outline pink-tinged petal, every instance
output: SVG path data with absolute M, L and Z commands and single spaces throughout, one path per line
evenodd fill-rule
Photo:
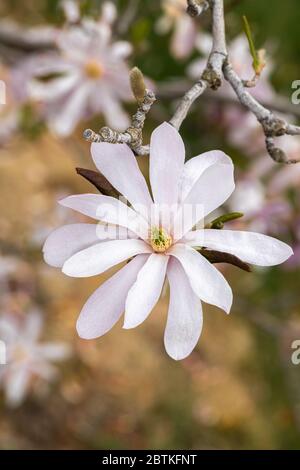
M 224 154 L 224 161 L 223 159 L 208 167 L 199 177 L 192 187 L 184 200 L 184 204 L 189 204 L 194 205 L 199 204 L 203 206 L 203 210 L 204 216 L 206 216 L 225 202 L 232 193 L 235 187 L 234 180 L 234 168 L 231 159 Z
M 125 313 L 124 328 L 128 329 L 136 327 L 144 321 L 148 316 L 158 301 L 161 293 L 165 277 L 169 256 L 157 254 L 152 254 L 138 274 L 137 279 L 129 291 L 126 302 Z
M 89 82 L 82 84 L 74 89 L 66 101 L 60 105 L 56 104 L 54 106 L 49 113 L 49 118 L 48 120 L 50 129 L 56 134 L 61 137 L 65 137 L 71 134 L 74 130 L 77 124 L 85 113 L 86 106 L 91 90 Z
M 42 332 L 43 324 L 43 318 L 41 314 L 37 311 L 31 311 L 28 315 L 27 313 L 22 330 L 22 340 L 27 341 L 25 342 L 33 343 L 38 340 Z
M 150 178 L 153 196 L 155 203 L 162 204 L 176 204 L 178 201 L 179 187 L 180 176 L 181 177 L 184 165 L 185 151 L 183 140 L 177 130 L 172 126 L 165 122 L 155 129 L 151 135 L 150 148 Z
M 272 266 L 280 264 L 287 260 L 293 253 L 292 248 L 285 243 L 269 236 L 257 233 L 243 231 L 221 230 L 207 229 L 203 231 L 204 233 L 204 240 L 203 242 L 205 247 L 229 253 L 235 255 L 245 262 L 248 263 L 260 266 Z
M 178 18 L 175 24 L 175 29 L 171 43 L 171 49 L 172 53 L 175 57 L 179 59 L 183 59 L 189 56 L 194 48 L 196 39 L 197 31 L 196 23 L 192 18 L 187 15 L 183 15 Z
M 55 379 L 57 377 L 58 373 L 57 369 L 54 365 L 49 362 L 48 362 L 42 358 L 41 358 L 29 364 L 29 369 L 31 374 L 38 376 L 47 381 L 51 381 Z
M 213 211 L 225 202 L 234 190 L 234 168 L 231 159 L 222 152 L 218 151 L 215 151 L 192 158 L 185 166 L 181 184 L 181 195 L 182 209 L 178 211 L 177 219 L 174 223 L 178 239 L 199 222 L 199 215 L 201 215 L 201 219 Z M 188 209 L 192 208 L 191 216 L 187 217 Z
M 31 375 L 27 369 L 27 365 L 22 367 L 18 367 L 10 372 L 5 385 L 6 403 L 7 401 L 8 406 L 12 407 L 16 407 L 20 405 L 26 396 L 27 391 L 30 383 Z
M 170 301 L 167 322 L 164 337 L 164 342 L 166 350 L 170 357 L 176 360 L 181 360 L 188 356 L 192 351 L 196 345 L 201 334 L 203 319 L 201 302 L 192 289 L 186 274 L 178 261 L 172 258 L 169 263 L 167 273 L 170 286 Z
M 98 243 L 101 239 L 101 234 L 98 228 L 100 225 L 92 224 L 78 224 L 72 224 L 63 226 L 53 231 L 48 237 L 43 247 L 44 260 L 50 265 L 56 267 L 62 267 L 65 261 L 77 252 L 82 250 L 91 245 Z M 109 238 L 106 234 L 106 239 Z M 103 226 L 104 228 L 108 228 Z
M 126 298 L 129 290 L 135 281 L 139 271 L 147 260 L 147 255 L 138 255 L 118 272 L 104 283 L 95 291 L 82 308 L 80 315 L 77 321 L 77 331 L 80 337 L 86 339 L 91 339 L 99 337 L 103 335 L 111 329 L 119 319 L 124 311 Z
M 114 266 L 138 254 L 150 253 L 154 250 L 148 244 L 141 240 L 117 240 L 113 241 L 99 243 L 77 253 L 67 260 L 64 264 L 62 270 L 66 275 L 74 277 L 88 277 L 100 274 Z
M 131 54 L 133 49 L 131 44 L 129 42 L 125 41 L 118 41 L 111 45 L 111 53 L 113 57 L 120 60 L 121 59 L 125 59 Z
M 70 357 L 71 353 L 71 349 L 67 344 L 58 342 L 54 342 L 52 343 L 48 343 L 38 344 L 35 348 L 36 352 L 38 353 L 38 357 L 48 360 L 53 361 L 61 361 Z
M 80 15 L 81 17 L 79 6 L 77 3 L 72 0 L 63 0 L 61 3 L 61 7 L 63 10 L 65 17 L 68 22 L 69 23 L 74 24 L 79 22 L 80 20 Z
M 18 339 L 19 332 L 18 331 L 18 323 L 16 319 L 12 315 L 2 314 L 1 313 L 0 322 L 0 339 L 2 339 L 7 345 L 14 344 Z
M 102 12 L 100 21 L 100 25 L 102 23 L 109 25 L 111 25 L 116 21 L 118 13 L 117 9 L 115 4 L 111 2 L 104 2 L 103 6 L 102 7 Z
M 131 208 L 122 202 L 112 197 L 94 194 L 82 194 L 80 195 L 73 195 L 59 201 L 60 204 L 64 206 L 75 210 L 87 216 L 107 223 L 126 227 L 143 238 L 148 238 L 148 224 L 145 219 Z
M 79 76 L 78 74 L 73 72 L 68 73 L 64 76 L 60 78 L 54 79 L 50 81 L 44 81 L 37 79 L 32 80 L 28 84 L 28 93 L 31 98 L 45 102 L 52 102 L 57 99 L 63 98 L 78 84 Z
M 98 111 L 102 111 L 107 125 L 117 130 L 123 131 L 130 126 L 130 120 L 127 113 L 123 109 L 120 102 L 116 97 L 111 95 L 111 93 L 108 89 L 104 95 L 100 95 L 97 101 L 98 107 Z M 123 93 L 123 90 L 118 90 L 118 93 Z M 95 106 L 92 107 L 95 109 Z
M 209 168 L 216 165 L 228 165 L 232 168 L 233 166 L 232 161 L 224 152 L 217 150 L 213 150 L 202 154 L 192 158 L 185 163 L 183 173 L 181 179 L 181 193 L 180 198 L 183 202 L 193 187 L 198 181 L 205 171 Z
M 226 280 L 220 272 L 205 258 L 198 252 L 189 246 L 182 244 L 176 244 L 167 252 L 179 260 L 185 272 L 196 295 L 205 302 L 216 306 L 222 309 L 229 314 L 232 303 L 232 292 L 230 287 Z
M 125 198 L 138 210 L 139 207 L 144 206 L 144 213 L 152 205 L 152 200 L 145 180 L 138 166 L 136 158 L 130 148 L 126 144 L 94 143 L 91 146 L 91 151 L 94 162 L 98 169 Z

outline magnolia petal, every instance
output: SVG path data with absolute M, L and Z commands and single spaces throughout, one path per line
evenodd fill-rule
M 120 102 L 111 92 L 112 91 L 107 90 L 105 95 L 100 95 L 97 101 L 99 104 L 98 109 L 102 111 L 106 121 L 107 125 L 115 129 L 122 131 L 127 128 L 128 128 L 130 124 L 130 120 L 128 115 L 123 109 Z M 118 93 L 122 93 L 121 89 Z M 101 103 L 99 102 L 101 98 Z
M 101 239 L 101 234 L 98 230 L 99 225 L 93 224 L 72 224 L 63 226 L 53 231 L 48 237 L 43 247 L 44 260 L 50 265 L 56 267 L 62 267 L 65 261 L 77 252 L 82 250 L 93 244 L 98 243 Z
M 175 28 L 172 39 L 171 44 L 171 50 L 173 55 L 178 59 L 184 59 L 188 57 L 191 53 L 195 45 L 196 36 L 198 31 L 195 21 L 188 15 L 180 15 L 175 24 Z
M 52 102 L 57 99 L 63 99 L 66 94 L 70 92 L 78 83 L 80 77 L 78 73 L 70 71 L 60 78 L 54 79 L 50 81 L 44 81 L 37 79 L 28 82 L 28 93 L 33 99 L 38 100 L 45 102 Z
M 170 286 L 170 301 L 167 322 L 164 337 L 165 348 L 170 357 L 176 360 L 181 360 L 188 356 L 192 351 L 196 345 L 201 334 L 203 319 L 201 302 L 192 289 L 186 274 L 178 261 L 172 258 L 169 263 L 167 273 Z
M 15 317 L 11 315 L 5 314 L 1 314 L 0 321 L 0 338 L 4 341 L 6 345 L 13 344 L 18 341 L 18 323 Z
M 200 204 L 204 206 L 204 217 L 217 208 L 226 201 L 233 191 L 235 186 L 234 183 L 234 168 L 231 159 L 221 152 L 217 154 L 221 157 L 216 157 L 216 161 L 205 169 L 200 175 L 196 182 L 192 186 L 184 201 L 185 204 Z M 195 170 L 196 172 L 197 161 L 194 165 L 190 164 L 189 172 Z M 199 161 L 199 167 L 204 165 Z M 200 173 L 200 168 L 198 170 Z
M 112 56 L 118 59 L 126 59 L 132 52 L 133 48 L 131 44 L 129 42 L 125 41 L 116 41 L 111 47 L 111 52 Z
M 203 231 L 204 235 L 204 240 L 203 242 L 205 247 L 229 253 L 235 255 L 245 262 L 248 263 L 260 266 L 272 266 L 280 264 L 287 260 L 293 253 L 292 248 L 285 243 L 269 236 L 257 233 L 242 231 L 241 231 L 207 229 Z
M 178 243 L 167 252 L 179 260 L 185 272 L 196 295 L 205 302 L 216 306 L 222 309 L 229 314 L 232 303 L 232 292 L 230 287 L 223 275 L 204 257 L 190 246 Z
M 94 194 L 82 194 L 80 195 L 76 195 L 70 196 L 59 201 L 60 204 L 64 206 L 75 210 L 89 217 L 100 220 L 107 223 L 126 227 L 136 233 L 143 238 L 148 238 L 148 224 L 143 217 L 122 202 L 113 197 Z
M 138 274 L 137 279 L 129 291 L 126 302 L 124 328 L 127 329 L 136 327 L 146 319 L 156 304 L 160 296 L 164 281 L 169 257 L 165 255 L 156 254 L 152 254 Z
M 174 225 L 178 239 L 180 238 L 195 225 L 206 216 L 225 202 L 234 190 L 234 168 L 231 159 L 222 152 L 218 151 L 214 151 L 199 156 L 192 159 L 185 165 L 184 172 L 181 183 L 181 201 L 183 205 L 177 216 Z M 187 210 L 192 208 L 192 211 Z
M 54 108 L 49 111 L 49 116 L 48 120 L 50 129 L 56 134 L 61 137 L 65 137 L 71 134 L 74 130 L 77 124 L 85 113 L 87 101 L 91 92 L 91 87 L 89 82 L 82 84 L 74 89 L 66 101 L 63 105 L 54 104 Z
M 185 151 L 183 140 L 177 130 L 172 126 L 165 122 L 155 129 L 151 135 L 150 148 L 150 178 L 153 196 L 156 204 L 177 204 L 178 200 L 180 178 L 184 167 Z
M 43 343 L 36 346 L 36 351 L 41 358 L 52 361 L 61 361 L 70 357 L 71 353 L 71 349 L 67 344 L 59 342 L 55 342 L 51 343 Z
M 6 401 L 9 407 L 16 407 L 20 405 L 24 399 L 26 395 L 29 385 L 31 377 L 30 371 L 28 370 L 26 366 L 22 366 L 24 367 L 19 367 L 11 371 L 6 383 L 5 382 L 5 387 Z
M 184 166 L 184 170 L 181 179 L 181 191 L 180 198 L 183 202 L 193 187 L 206 170 L 211 167 L 219 164 L 232 166 L 232 161 L 224 152 L 217 150 L 213 150 L 202 154 L 192 158 L 186 162 Z
M 56 367 L 45 359 L 45 358 L 42 357 L 37 360 L 31 363 L 30 366 L 30 372 L 34 375 L 36 375 L 49 382 L 50 381 L 54 380 L 58 375 L 58 371 Z
M 114 266 L 138 254 L 151 253 L 152 251 L 151 247 L 142 240 L 115 240 L 113 241 L 103 242 L 92 246 L 77 253 L 67 260 L 64 264 L 62 270 L 64 274 L 73 277 L 88 277 L 100 274 Z
M 42 332 L 43 324 L 43 317 L 38 311 L 34 310 L 32 311 L 26 315 L 26 320 L 24 323 L 22 330 L 22 336 L 23 340 L 29 343 L 33 343 L 37 341 L 39 338 Z
M 92 294 L 83 307 L 77 322 L 77 331 L 80 337 L 86 339 L 91 339 L 99 337 L 103 335 L 111 329 L 119 319 L 125 308 L 125 303 L 128 292 L 135 280 L 139 271 L 147 260 L 147 255 L 138 255 L 131 261 L 103 284 Z
M 117 145 L 103 142 L 101 143 L 92 143 L 91 148 L 91 153 L 95 164 L 99 170 L 120 193 L 136 208 L 140 206 L 144 206 L 144 214 L 148 208 L 153 203 L 145 180 L 137 164 L 137 160 L 132 151 L 126 144 L 119 144 Z

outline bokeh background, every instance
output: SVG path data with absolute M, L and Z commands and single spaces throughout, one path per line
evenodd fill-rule
M 243 210 L 245 217 L 233 225 L 269 233 L 293 245 L 296 256 L 283 266 L 246 273 L 228 265 L 220 267 L 233 288 L 234 302 L 230 317 L 207 305 L 204 309 L 204 328 L 198 345 L 190 357 L 180 362 L 172 361 L 164 351 L 163 336 L 168 300 L 167 290 L 146 322 L 135 330 L 123 330 L 120 321 L 107 336 L 93 341 L 80 340 L 74 327 L 82 305 L 95 288 L 114 271 L 90 279 L 71 279 L 43 262 L 41 247 L 48 233 L 61 224 L 85 220 L 71 211 L 59 207 L 56 201 L 65 195 L 93 191 L 92 187 L 75 172 L 75 166 L 93 168 L 88 145 L 82 138 L 82 132 L 87 126 L 96 130 L 106 123 L 101 113 L 79 120 L 75 130 L 65 137 L 51 131 L 37 105 L 25 92 L 32 77 L 24 74 L 19 77 L 17 94 L 14 87 L 14 72 L 25 61 L 35 59 L 37 52 L 3 40 L 1 32 L 10 21 L 16 21 L 26 37 L 37 26 L 65 28 L 65 14 L 57 0 L 2 0 L 0 8 L 0 77 L 7 84 L 8 100 L 6 105 L 0 105 L 0 257 L 1 316 L 12 316 L 22 323 L 34 309 L 43 319 L 42 341 L 65 342 L 71 349 L 71 354 L 57 365 L 58 376 L 50 381 L 32 375 L 26 395 L 18 405 L 12 406 L 4 396 L 5 381 L 0 373 L 0 449 L 7 449 L 205 449 L 300 449 L 300 367 L 291 363 L 292 342 L 300 337 L 300 249 L 300 168 L 279 166 L 270 160 L 261 141 L 260 129 L 226 92 L 206 94 L 192 109 L 181 130 L 189 157 L 219 147 L 231 156 L 236 166 L 237 194 L 223 210 Z M 204 57 L 210 16 L 206 14 L 196 22 L 197 40 L 191 39 L 190 23 L 178 23 L 184 14 L 182 8 L 157 0 L 122 0 L 115 2 L 118 14 L 111 26 L 113 40 L 125 40 L 134 47 L 127 61 L 128 66 L 138 65 L 156 88 L 158 99 L 146 122 L 145 141 L 155 127 L 170 117 L 179 96 L 192 83 L 190 66 Z M 300 79 L 299 0 L 273 0 L 271 5 L 260 0 L 225 0 L 228 43 L 240 37 L 243 45 L 242 15 L 246 14 L 251 24 L 256 45 L 267 49 L 267 68 L 261 82 L 267 87 L 260 92 L 270 105 L 297 122 L 300 114 L 300 105 L 291 105 L 292 81 Z M 80 1 L 81 13 L 95 20 L 101 13 L 104 1 Z M 251 60 L 248 49 L 241 46 L 235 54 L 236 66 L 242 69 Z M 300 141 L 296 139 L 284 143 L 291 152 L 300 157 Z M 139 157 L 140 166 L 147 176 L 147 157 Z M 130 116 L 136 107 L 132 101 L 123 107 Z M 189 45 L 183 53 L 180 48 L 185 40 Z M 20 90 L 26 94 L 20 99 Z

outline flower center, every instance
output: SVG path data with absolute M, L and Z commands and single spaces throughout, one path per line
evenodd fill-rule
M 87 76 L 92 79 L 98 79 L 102 77 L 104 73 L 104 70 L 100 62 L 95 59 L 90 59 L 85 65 L 85 71 Z
M 151 246 L 155 252 L 162 253 L 169 249 L 172 244 L 172 237 L 162 228 L 156 227 L 152 227 L 150 230 L 150 242 Z

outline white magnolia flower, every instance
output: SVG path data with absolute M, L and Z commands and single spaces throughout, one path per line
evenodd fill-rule
M 195 157 L 185 163 L 185 151 L 184 144 L 179 134 L 171 125 L 164 123 L 152 133 L 150 145 L 150 178 L 153 200 L 133 153 L 128 146 L 103 143 L 93 143 L 91 149 L 93 159 L 98 169 L 129 202 L 131 207 L 112 197 L 94 194 L 73 195 L 60 201 L 63 206 L 71 208 L 102 222 L 109 224 L 110 231 L 104 225 L 84 224 L 65 225 L 50 234 L 44 246 L 44 255 L 46 262 L 53 266 L 60 267 L 65 274 L 75 277 L 87 277 L 97 275 L 126 260 L 134 258 L 96 290 L 83 307 L 77 323 L 77 331 L 82 338 L 90 339 L 99 337 L 111 329 L 125 310 L 124 328 L 134 328 L 145 320 L 159 299 L 166 275 L 170 285 L 170 302 L 164 341 L 167 352 L 173 359 L 182 359 L 190 354 L 197 343 L 202 330 L 202 301 L 216 306 L 229 313 L 232 302 L 232 291 L 224 277 L 197 249 L 204 247 L 233 254 L 248 263 L 264 266 L 280 264 L 292 255 L 292 249 L 284 243 L 273 238 L 256 233 L 226 230 L 202 229 L 192 230 L 196 224 L 226 201 L 234 189 L 233 166 L 231 159 L 220 151 L 211 151 Z M 113 229 L 117 223 L 118 227 L 115 236 Z M 155 202 L 160 210 L 153 210 Z
M 1 361 L 6 363 L 0 365 L 0 387 L 4 390 L 6 401 L 9 406 L 15 407 L 21 404 L 29 391 L 32 384 L 32 380 L 37 377 L 50 381 L 56 377 L 57 370 L 51 361 L 60 361 L 65 359 L 70 355 L 70 350 L 66 344 L 59 342 L 40 342 L 39 339 L 42 329 L 42 318 L 40 314 L 36 312 L 30 312 L 21 323 L 14 315 L 2 315 L 0 319 L 0 339 L 6 347 L 6 361 Z
M 60 136 L 67 136 L 73 131 L 80 120 L 102 112 L 108 125 L 121 130 L 129 126 L 129 119 L 120 102 L 132 100 L 132 95 L 129 82 L 129 69 L 125 60 L 131 52 L 131 46 L 128 42 L 122 41 L 112 42 L 111 38 L 112 4 L 103 4 L 103 15 L 99 21 L 83 18 L 80 24 L 70 25 L 58 33 L 56 39 L 58 54 L 53 52 L 32 58 L 24 62 L 17 75 L 21 76 L 23 68 L 26 75 L 30 75 L 32 79 L 27 80 L 27 93 L 29 98 L 39 101 L 43 106 L 43 113 L 51 129 Z

